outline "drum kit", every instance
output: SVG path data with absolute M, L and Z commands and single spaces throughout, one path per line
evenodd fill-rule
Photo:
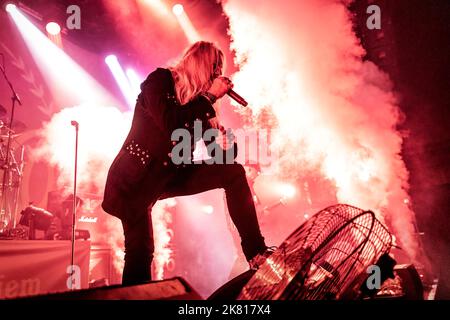
M 19 204 L 20 188 L 23 176 L 24 158 L 24 147 L 17 139 L 26 129 L 26 125 L 19 121 L 13 122 L 11 126 L 6 124 L 11 121 L 6 117 L 7 113 L 5 108 L 0 105 L 0 202 L 0 235 L 16 227 L 16 216 Z

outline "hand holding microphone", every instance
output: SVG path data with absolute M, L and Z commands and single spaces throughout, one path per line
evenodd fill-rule
M 227 94 L 234 100 L 243 106 L 247 106 L 248 103 L 239 95 L 234 91 L 232 90 L 233 86 L 233 84 L 230 79 L 229 79 L 225 77 L 222 76 L 215 78 L 211 87 L 208 91 L 208 93 L 213 95 L 214 96 L 218 99 L 222 98 L 225 94 Z

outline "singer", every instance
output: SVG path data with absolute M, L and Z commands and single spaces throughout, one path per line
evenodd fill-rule
M 109 169 L 102 206 L 105 211 L 121 219 L 125 237 L 125 264 L 123 272 L 123 284 L 136 284 L 150 281 L 154 246 L 151 216 L 151 208 L 158 200 L 177 196 L 190 195 L 218 188 L 225 190 L 229 214 L 239 233 L 243 252 L 251 268 L 257 268 L 272 251 L 266 245 L 259 226 L 251 193 L 243 166 L 237 163 L 225 164 L 175 165 L 171 160 L 171 150 L 175 142 L 171 141 L 171 133 L 178 128 L 192 129 L 195 121 L 201 121 L 203 130 L 221 127 L 216 116 L 215 102 L 231 90 L 232 82 L 221 74 L 224 60 L 223 53 L 212 43 L 201 41 L 191 45 L 177 64 L 168 68 L 159 68 L 152 72 L 141 85 L 141 92 L 137 98 L 131 129 L 120 151 Z M 234 152 L 234 159 L 237 154 L 237 145 L 229 142 L 222 152 Z M 217 129 L 217 139 L 208 143 L 218 143 L 226 139 L 221 139 L 221 132 Z M 196 142 L 192 138 L 191 157 Z

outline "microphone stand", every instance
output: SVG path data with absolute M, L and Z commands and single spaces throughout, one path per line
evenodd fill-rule
M 2 197 L 2 201 L 0 210 L 0 214 L 6 211 L 7 204 L 6 197 L 6 182 L 8 174 L 9 168 L 9 157 L 11 146 L 11 138 L 12 126 L 14 117 L 16 101 L 20 105 L 22 105 L 21 101 L 17 94 L 6 73 L 6 69 L 4 65 L 4 60 L 3 62 L 3 66 L 0 66 L 0 70 L 2 73 L 12 93 L 12 97 L 11 98 L 12 102 L 12 106 L 9 126 L 6 152 L 4 168 L 3 166 L 3 170 L 2 193 L 1 192 Z M 15 225 L 15 221 L 13 220 L 13 225 Z M 15 212 L 14 214 L 14 220 L 15 220 Z M 12 219 L 12 213 L 10 212 Z M 4 59 L 3 53 L 2 56 Z
M 73 203 L 72 226 L 72 234 L 71 261 L 71 278 L 70 289 L 73 290 L 73 286 L 74 264 L 74 257 L 75 237 L 76 212 L 77 203 L 76 205 L 76 197 L 77 185 L 77 172 L 78 150 L 78 136 L 79 126 L 78 122 L 74 121 L 71 121 L 71 126 L 72 124 L 75 128 L 75 157 L 74 180 Z

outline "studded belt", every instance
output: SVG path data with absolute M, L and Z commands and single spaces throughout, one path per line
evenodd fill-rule
M 144 165 L 146 165 L 150 160 L 150 154 L 148 150 L 144 148 L 133 140 L 130 140 L 132 141 L 127 144 L 126 144 L 124 148 L 130 155 L 134 157 Z

